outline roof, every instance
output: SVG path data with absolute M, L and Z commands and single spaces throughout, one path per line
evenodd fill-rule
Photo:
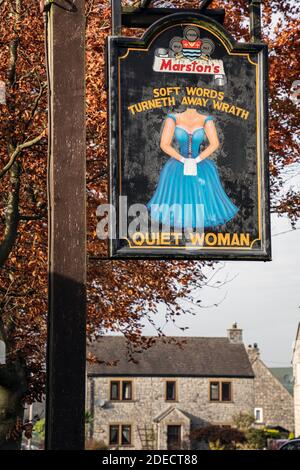
M 294 382 L 293 375 L 293 368 L 291 367 L 277 367 L 273 368 L 269 368 L 270 371 L 276 378 L 286 389 L 293 397 L 293 386 Z
M 165 419 L 167 417 L 174 412 L 177 414 L 181 415 L 187 420 L 190 422 L 191 420 L 190 416 L 183 411 L 174 406 L 171 406 L 165 410 L 157 415 L 153 420 L 153 421 L 158 423 Z
M 88 363 L 88 375 L 131 376 L 185 376 L 208 377 L 244 377 L 253 378 L 254 375 L 244 344 L 233 344 L 227 338 L 213 337 L 171 337 L 176 340 L 181 341 L 181 345 L 167 343 L 163 337 L 155 337 L 156 341 L 149 349 L 135 354 L 134 358 L 137 362 L 129 361 L 126 339 L 122 336 L 103 336 L 103 337 L 89 345 L 88 349 L 99 361 L 110 362 L 117 361 L 117 365 L 109 365 L 101 363 Z

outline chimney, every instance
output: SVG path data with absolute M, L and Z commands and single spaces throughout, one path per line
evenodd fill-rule
M 238 327 L 237 323 L 235 322 L 230 329 L 227 330 L 227 335 L 230 343 L 236 344 L 240 344 L 243 343 L 243 336 L 242 332 L 243 330 L 239 328 Z
M 248 345 L 247 351 L 250 362 L 252 363 L 258 359 L 259 359 L 260 355 L 260 351 L 258 347 L 257 343 L 254 343 L 252 347 L 252 345 Z

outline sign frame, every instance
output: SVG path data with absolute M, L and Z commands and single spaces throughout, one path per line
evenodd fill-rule
M 258 173 L 258 214 L 259 240 L 261 240 L 261 248 L 253 250 L 249 248 L 229 248 L 225 251 L 223 247 L 195 250 L 183 247 L 178 247 L 172 251 L 168 247 L 158 250 L 140 247 L 118 249 L 118 241 L 114 239 L 109 239 L 109 255 L 111 259 L 178 259 L 241 260 L 271 261 L 269 179 L 268 130 L 268 49 L 265 43 L 237 43 L 221 25 L 214 20 L 204 15 L 185 12 L 180 12 L 167 16 L 155 22 L 144 34 L 141 38 L 131 37 L 110 36 L 107 41 L 108 89 L 109 104 L 108 109 L 110 174 L 109 178 L 110 194 L 110 204 L 116 208 L 116 220 L 119 221 L 119 206 L 118 201 L 120 193 L 118 189 L 121 177 L 120 171 L 121 165 L 120 161 L 121 157 L 119 118 L 120 111 L 119 82 L 120 58 L 117 53 L 118 48 L 134 49 L 147 51 L 152 41 L 168 27 L 192 24 L 206 29 L 221 41 L 230 55 L 246 55 L 250 61 L 252 55 L 257 56 L 256 71 L 256 104 L 257 152 L 259 156 Z

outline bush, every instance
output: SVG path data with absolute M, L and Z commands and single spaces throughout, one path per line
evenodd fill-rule
M 43 418 L 36 422 L 33 428 L 33 433 L 37 435 L 39 439 L 44 440 L 45 438 L 45 418 Z
M 94 439 L 87 439 L 85 443 L 85 450 L 107 450 L 108 448 L 106 444 L 102 441 L 98 441 Z
M 279 430 L 270 428 L 263 428 L 264 433 L 265 431 L 266 438 L 276 439 L 280 439 L 281 438 L 281 434 Z
M 250 449 L 255 450 L 262 449 L 266 447 L 267 445 L 267 437 L 266 433 L 264 429 L 257 429 L 253 428 L 248 430 L 245 435 L 246 435 L 247 442 Z
M 245 434 L 241 431 L 235 428 L 228 426 L 209 425 L 211 426 L 202 427 L 194 430 L 191 434 L 191 439 L 199 442 L 203 441 L 211 445 L 210 447 L 214 446 L 223 447 L 226 449 L 235 449 L 237 443 L 242 443 L 246 441 Z
M 233 421 L 236 427 L 241 430 L 244 431 L 250 429 L 253 424 L 255 420 L 253 416 L 250 414 L 241 412 L 233 416 Z
M 209 450 L 225 450 L 225 446 L 223 445 L 221 445 L 219 438 L 215 443 L 211 442 L 209 442 Z

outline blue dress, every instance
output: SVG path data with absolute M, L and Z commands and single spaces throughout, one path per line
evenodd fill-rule
M 199 219 L 201 219 L 200 227 L 214 227 L 225 224 L 235 216 L 238 210 L 226 194 L 222 186 L 215 163 L 207 158 L 197 164 L 197 176 L 185 176 L 183 170 L 184 164 L 174 158 L 170 158 L 162 169 L 157 187 L 147 206 L 151 213 L 151 218 L 164 224 L 182 228 L 199 228 Z M 179 145 L 180 153 L 183 157 L 196 158 L 200 152 L 200 147 L 205 137 L 204 127 L 200 127 L 190 133 L 181 127 L 176 125 L 174 134 L 175 138 Z M 176 124 L 176 115 L 168 114 L 167 118 L 172 118 Z M 205 120 L 204 124 L 214 118 L 209 115 Z M 169 207 L 175 205 L 175 210 L 170 211 Z M 184 205 L 188 205 L 188 211 L 183 210 Z

